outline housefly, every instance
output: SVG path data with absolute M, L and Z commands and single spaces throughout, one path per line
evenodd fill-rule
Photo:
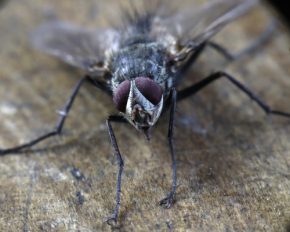
M 214 48 L 228 59 L 232 60 L 253 49 L 269 36 L 269 31 L 262 35 L 254 45 L 249 47 L 235 57 L 229 54 L 224 48 L 209 40 L 226 25 L 248 11 L 256 4 L 259 0 L 237 0 L 233 1 L 223 0 L 212 1 L 202 6 L 178 11 L 168 8 L 168 2 L 149 0 L 140 8 L 133 6 L 124 12 L 120 21 L 124 22 L 121 26 L 94 30 L 81 27 L 65 22 L 57 21 L 41 26 L 32 34 L 32 44 L 37 48 L 71 65 L 87 71 L 89 73 L 78 80 L 60 115 L 59 120 L 56 125 L 56 129 L 28 143 L 13 148 L 0 150 L 0 154 L 15 152 L 32 146 L 52 136 L 60 134 L 75 97 L 84 82 L 88 82 L 109 94 L 112 98 L 114 106 L 119 111 L 119 115 L 109 115 L 106 120 L 108 131 L 119 167 L 117 182 L 116 200 L 114 213 L 108 218 L 107 222 L 113 221 L 116 226 L 119 209 L 121 186 L 121 178 L 124 165 L 111 124 L 113 122 L 119 122 L 125 119 L 139 131 L 143 133 L 148 141 L 151 139 L 151 131 L 160 116 L 166 109 L 170 109 L 170 116 L 168 132 L 168 138 L 172 160 L 173 172 L 172 188 L 169 194 L 158 202 L 167 208 L 171 206 L 176 187 L 176 163 L 173 144 L 174 120 L 177 101 L 195 93 L 219 78 L 224 77 L 249 96 L 267 113 L 290 117 L 290 114 L 273 110 L 264 102 L 232 76 L 224 72 L 217 72 L 212 74 L 195 84 L 183 90 L 177 92 L 176 88 L 191 66 L 199 56 L 206 46 Z

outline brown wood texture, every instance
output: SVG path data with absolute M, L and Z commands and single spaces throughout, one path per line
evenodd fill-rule
M 168 113 L 161 117 L 152 134 L 152 142 L 148 145 L 143 136 L 128 124 L 114 125 L 115 133 L 125 163 L 118 228 L 114 229 L 104 223 L 114 210 L 117 166 L 105 123 L 106 116 L 114 110 L 111 99 L 104 93 L 88 85 L 82 88 L 66 122 L 63 135 L 47 140 L 29 150 L 0 157 L 0 231 L 152 231 L 286 231 L 290 229 L 290 119 L 267 115 L 243 93 L 223 78 L 195 95 L 179 103 L 175 132 L 175 148 L 178 165 L 178 186 L 172 207 L 166 210 L 156 203 L 170 191 L 172 179 L 171 160 L 167 141 Z M 37 137 L 53 129 L 58 118 L 55 111 L 61 109 L 77 80 L 83 73 L 51 57 L 33 49 L 29 44 L 29 33 L 40 24 L 55 18 L 90 26 L 106 24 L 102 16 L 113 17 L 112 9 L 103 10 L 104 5 L 114 1 L 78 1 L 12 0 L 0 12 L 0 148 L 9 148 Z M 216 70 L 225 70 L 243 83 L 275 109 L 290 112 L 290 71 L 289 34 L 282 24 L 275 31 L 270 40 L 255 52 L 231 63 L 209 48 L 193 67 L 184 84 L 188 85 Z M 238 51 L 254 41 L 267 26 L 272 13 L 265 5 L 260 4 L 245 16 L 225 28 L 214 40 L 225 46 L 231 51 Z

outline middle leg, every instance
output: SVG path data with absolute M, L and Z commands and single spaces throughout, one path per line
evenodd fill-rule
M 177 101 L 181 100 L 189 96 L 193 95 L 214 81 L 219 79 L 222 77 L 224 77 L 245 93 L 253 100 L 268 114 L 273 114 L 282 116 L 286 117 L 290 117 L 290 114 L 284 112 L 271 109 L 271 107 L 250 90 L 242 84 L 235 79 L 235 78 L 228 74 L 224 72 L 217 72 L 213 74 L 212 74 L 206 78 L 195 84 L 183 90 L 178 92 Z

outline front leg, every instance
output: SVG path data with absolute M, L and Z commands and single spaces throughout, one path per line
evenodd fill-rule
M 173 180 L 172 187 L 171 191 L 168 196 L 159 201 L 159 205 L 164 204 L 166 204 L 165 207 L 168 208 L 171 206 L 173 197 L 175 193 L 177 179 L 176 172 L 176 163 L 173 145 L 173 140 L 174 124 L 174 120 L 176 108 L 176 102 L 177 94 L 175 89 L 174 87 L 171 91 L 171 103 L 170 116 L 168 134 L 168 138 L 171 154 L 172 160 L 173 176 Z
M 117 225 L 117 218 L 119 210 L 120 201 L 121 185 L 121 177 L 124 166 L 124 164 L 120 153 L 119 150 L 111 124 L 111 120 L 112 121 L 118 122 L 123 118 L 119 116 L 108 116 L 106 120 L 106 122 L 109 134 L 115 153 L 119 167 L 117 183 L 116 196 L 116 200 L 115 209 L 114 213 L 105 221 L 109 224 L 109 221 L 113 220 L 116 228 Z

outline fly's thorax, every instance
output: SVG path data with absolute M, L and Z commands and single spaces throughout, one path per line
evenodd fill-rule
M 147 77 L 139 77 L 130 80 L 126 80 L 120 84 L 114 92 L 113 99 L 114 103 L 116 107 L 120 112 L 134 127 L 140 131 L 147 133 L 150 129 L 157 121 L 162 111 L 163 107 L 163 93 L 161 88 L 158 83 L 151 79 Z
M 109 68 L 112 74 L 111 83 L 111 89 L 113 94 L 120 84 L 126 80 L 130 80 L 139 77 L 147 77 L 155 81 L 160 87 L 162 89 L 164 100 L 166 100 L 169 95 L 170 91 L 174 84 L 172 78 L 170 78 L 171 73 L 168 67 L 166 62 L 167 58 L 167 50 L 160 44 L 156 42 L 152 42 L 148 43 L 140 43 L 134 44 L 124 47 L 117 52 L 112 54 L 109 60 Z

